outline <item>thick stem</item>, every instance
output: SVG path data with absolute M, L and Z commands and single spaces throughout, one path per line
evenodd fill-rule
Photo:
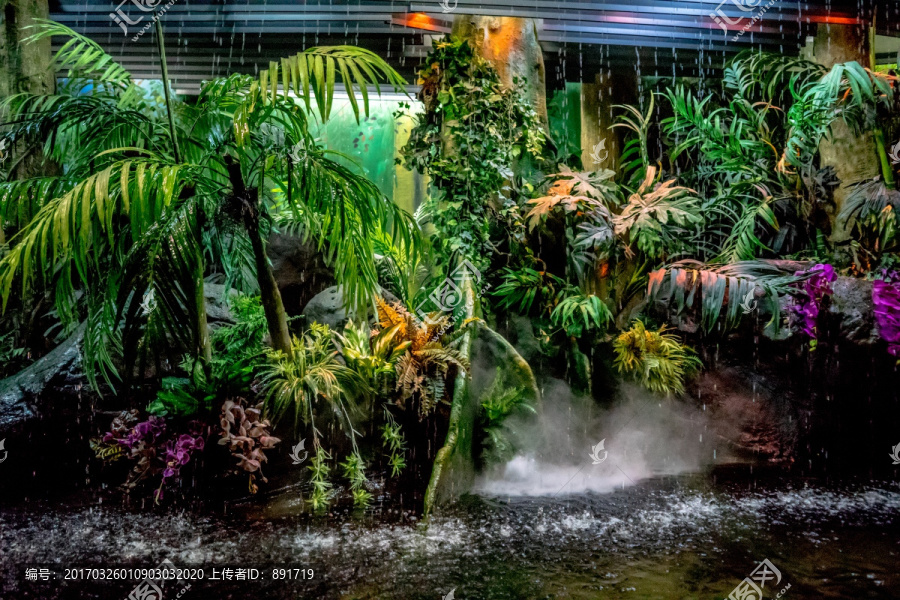
M 195 327 L 196 353 L 197 357 L 202 359 L 205 364 L 209 364 L 212 358 L 205 299 L 203 258 L 202 250 L 198 250 L 197 262 L 199 271 L 195 292 L 195 308 L 197 312 Z M 174 161 L 180 165 L 181 159 L 176 132 L 173 105 L 170 90 L 163 31 L 159 18 L 157 17 L 155 23 L 156 34 L 169 127 Z M 203 222 L 199 206 L 196 215 L 196 223 L 198 248 L 202 247 L 202 236 Z
M 892 164 L 888 154 L 884 131 L 881 127 L 875 127 L 874 133 L 882 174 L 887 186 L 895 190 L 896 186 Z
M 267 256 L 260 226 L 259 190 L 246 187 L 239 163 L 226 156 L 226 163 L 235 201 L 241 203 L 244 226 L 251 243 L 256 269 L 257 280 L 273 349 L 292 357 L 292 346 L 286 313 L 280 292 Z
M 273 348 L 292 356 L 291 338 L 288 326 L 287 317 L 280 292 L 265 250 L 265 245 L 260 230 L 258 216 L 245 218 L 245 225 L 253 250 L 261 299 L 267 322 Z
M 444 445 L 439 450 L 434 461 L 432 474 L 426 492 L 424 500 L 424 516 L 428 516 L 434 508 L 438 486 L 444 469 L 456 450 L 460 429 L 460 422 L 469 391 L 470 375 L 466 370 L 460 369 L 455 381 L 448 430 Z M 464 301 L 463 314 L 456 317 L 463 323 L 476 316 L 479 306 L 479 301 L 475 294 L 472 278 L 465 278 L 462 289 Z M 472 341 L 473 332 L 471 329 L 464 334 L 460 351 L 467 359 L 471 359 Z
M 156 34 L 162 74 L 162 79 L 169 123 L 170 134 L 172 142 L 174 159 L 176 163 L 180 163 L 181 161 L 176 132 L 173 108 L 170 92 L 167 64 L 166 60 L 164 40 L 162 28 L 159 17 L 155 22 Z
M 880 126 L 876 126 L 873 131 L 877 148 L 881 171 L 886 185 L 892 189 L 896 189 L 892 163 L 889 158 L 884 132 Z M 874 72 L 876 67 L 876 28 L 875 17 L 873 17 L 873 21 L 869 31 L 869 69 Z
M 195 324 L 196 352 L 197 357 L 202 359 L 205 365 L 209 364 L 212 357 L 211 342 L 209 334 L 204 285 L 204 274 L 202 250 L 198 248 L 197 252 L 198 268 L 198 278 L 195 291 L 195 308 L 197 312 L 197 316 Z

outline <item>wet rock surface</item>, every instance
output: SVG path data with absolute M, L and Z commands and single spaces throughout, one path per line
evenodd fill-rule
M 280 291 L 285 308 L 289 315 L 296 316 L 300 315 L 304 306 L 316 295 L 335 283 L 332 269 L 328 268 L 315 244 L 295 236 L 282 233 L 273 232 L 268 238 L 267 253 L 271 262 L 274 275 Z
M 0 381 L 0 438 L 18 429 L 25 423 L 35 418 L 41 409 L 40 400 L 50 388 L 52 383 L 58 385 L 77 385 L 80 381 L 81 356 L 79 347 L 84 335 L 85 326 L 81 325 L 76 332 L 56 348 L 17 374 Z

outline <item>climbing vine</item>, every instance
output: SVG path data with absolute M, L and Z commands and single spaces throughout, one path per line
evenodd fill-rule
M 430 176 L 432 188 L 428 207 L 437 235 L 432 238 L 440 262 L 445 266 L 453 255 L 460 255 L 477 265 L 483 265 L 491 254 L 490 225 L 493 217 L 502 216 L 516 210 L 515 203 L 510 201 L 510 187 L 514 165 L 539 162 L 545 138 L 537 113 L 522 95 L 504 88 L 495 69 L 485 60 L 477 56 L 465 40 L 446 39 L 436 41 L 419 74 L 425 111 L 414 128 L 398 162 Z

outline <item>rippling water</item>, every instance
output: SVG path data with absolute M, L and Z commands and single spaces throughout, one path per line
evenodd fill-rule
M 180 567 L 204 567 L 207 580 L 215 567 L 257 566 L 266 579 L 255 581 L 195 581 L 182 598 L 369 598 L 440 599 L 453 590 L 455 599 L 621 598 L 636 599 L 725 598 L 766 557 L 783 574 L 779 588 L 791 585 L 783 598 L 900 598 L 900 486 L 896 482 L 830 483 L 720 473 L 716 476 L 659 477 L 607 493 L 584 492 L 563 496 L 468 496 L 445 510 L 426 527 L 408 515 L 387 513 L 358 518 L 343 516 L 315 520 L 299 517 L 264 518 L 250 510 L 225 516 L 131 512 L 115 506 L 68 503 L 64 509 L 36 504 L 0 510 L 0 556 L 3 598 L 126 598 L 136 582 L 66 581 L 60 579 L 66 566 L 153 566 L 167 558 Z M 277 566 L 313 568 L 312 581 L 272 581 L 271 570 Z M 25 568 L 32 565 L 53 569 L 57 580 L 25 582 Z M 173 598 L 184 584 L 173 584 L 165 599 Z

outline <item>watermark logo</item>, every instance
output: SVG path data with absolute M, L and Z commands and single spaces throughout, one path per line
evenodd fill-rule
M 173 563 L 166 558 L 156 569 L 149 570 L 155 577 L 151 579 L 149 576 L 138 584 L 127 596 L 126 600 L 163 600 L 163 588 L 166 582 L 174 581 L 178 571 Z M 191 585 L 189 584 L 176 594 L 174 598 L 180 598 L 184 593 L 190 589 Z
M 293 465 L 298 465 L 305 461 L 308 456 L 308 452 L 304 449 L 305 443 L 305 439 L 302 439 L 299 443 L 292 448 L 292 452 L 290 455 L 293 461 Z M 304 456 L 300 457 L 300 454 L 301 450 Z
M 749 314 L 754 311 L 757 307 L 757 303 L 754 297 L 754 290 L 750 290 L 745 296 L 740 306 L 744 314 Z
M 430 294 L 415 310 L 417 316 L 425 323 L 432 326 L 439 322 L 439 317 L 433 317 L 434 311 L 428 313 L 424 307 L 431 301 L 440 314 L 451 313 L 463 300 L 462 286 L 467 281 L 474 281 L 473 287 L 481 286 L 482 277 L 481 273 L 469 260 L 464 260 L 444 281 L 441 285 Z M 479 293 L 483 294 L 489 286 L 485 286 Z
M 737 26 L 744 20 L 745 16 L 739 16 L 734 21 L 727 15 L 723 9 L 724 5 L 734 6 L 744 12 L 751 12 L 760 4 L 761 0 L 723 0 L 714 12 L 710 13 L 711 18 L 727 33 L 729 29 L 729 25 L 733 26 Z
M 289 153 L 290 157 L 294 163 L 301 163 L 307 161 L 308 154 L 306 146 L 305 141 L 301 140 L 294 145 Z
M 728 600 L 763 600 L 763 591 L 767 583 L 772 582 L 769 588 L 774 588 L 779 585 L 782 579 L 782 575 L 778 569 L 766 558 L 754 570 L 749 577 L 745 578 L 731 593 L 728 597 Z M 791 585 L 790 583 L 773 597 L 776 598 L 781 598 L 786 591 L 790 589 Z
M 890 456 L 894 462 L 893 461 L 893 465 L 900 465 L 900 442 L 892 448 L 892 453 Z M 2 449 L 2 441 L 0 441 L 0 449 Z
M 160 7 L 163 0 L 122 0 L 109 16 L 122 30 L 125 36 L 129 36 L 129 28 L 140 24 L 148 14 L 153 13 L 151 19 L 143 25 L 141 29 L 132 37 L 131 41 L 135 41 L 140 37 L 160 18 L 172 7 L 177 0 L 171 0 L 164 6 Z M 125 8 L 127 4 L 127 9 L 136 8 L 138 12 L 135 19 L 131 19 Z
M 606 139 L 602 139 L 595 145 L 593 147 L 591 154 L 591 158 L 595 164 L 599 164 L 606 160 L 609 156 L 609 151 L 605 147 Z
M 455 600 L 455 589 L 457 588 L 453 588 L 449 593 L 443 596 L 442 595 L 442 600 Z
M 900 164 L 900 140 L 891 148 L 889 155 L 893 164 L 896 165 Z M 0 150 L 2 150 L 2 146 L 0 146 Z
M 740 37 L 765 15 L 768 10 L 775 4 L 777 0 L 770 0 L 768 4 L 761 7 L 763 0 L 723 0 L 714 12 L 710 13 L 710 17 L 727 33 L 732 29 L 740 26 L 745 20 L 749 19 L 749 22 L 744 25 L 739 33 L 734 36 L 731 41 L 735 41 Z M 753 16 L 747 15 L 739 15 L 735 18 L 729 17 L 726 13 L 724 9 L 734 7 L 745 13 L 750 13 L 757 11 Z
M 458 0 L 452 0 L 452 5 L 450 4 L 450 0 L 440 0 L 440 4 L 442 8 L 442 13 L 448 13 L 453 11 L 457 8 L 458 4 Z
M 140 310 L 143 315 L 148 315 L 155 311 L 157 307 L 157 303 L 155 297 L 155 293 L 154 289 L 149 289 L 145 294 L 139 307 Z
M 592 447 L 592 451 L 589 455 L 592 460 L 594 465 L 602 464 L 608 457 L 608 453 L 604 447 L 605 442 L 605 438 L 599 442 L 599 443 Z M 603 454 L 601 458 L 600 456 L 601 450 Z
M 0 441 L 0 452 L 2 452 L 2 458 L 0 458 L 0 463 L 3 463 L 7 458 L 8 453 L 5 449 L 4 444 L 5 446 L 5 439 L 1 440 Z M 900 445 L 898 445 L 898 448 L 900 448 Z

